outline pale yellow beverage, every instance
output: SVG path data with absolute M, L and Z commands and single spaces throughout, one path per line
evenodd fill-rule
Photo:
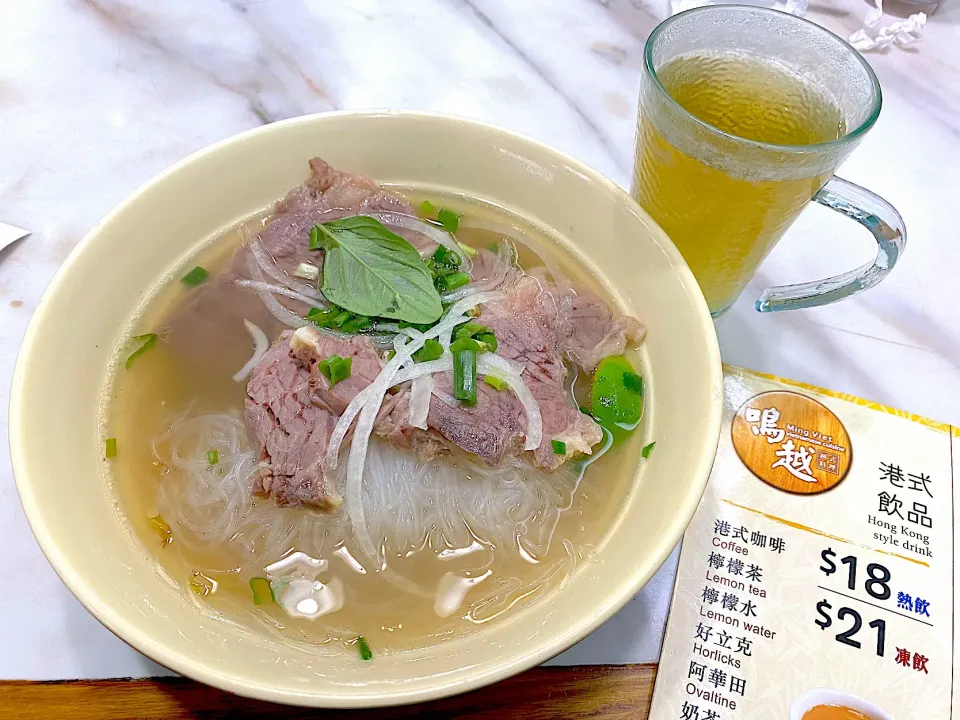
M 842 114 L 832 100 L 811 83 L 779 63 L 738 52 L 676 56 L 655 73 L 669 96 L 684 110 L 706 124 L 676 122 L 653 102 L 641 103 L 632 194 L 675 242 L 700 284 L 712 313 L 718 316 L 736 300 L 762 260 L 806 204 L 830 178 L 836 163 L 794 163 L 791 148 L 827 143 L 843 136 L 846 130 Z M 777 162 L 768 162 L 770 153 L 783 153 L 782 173 Z

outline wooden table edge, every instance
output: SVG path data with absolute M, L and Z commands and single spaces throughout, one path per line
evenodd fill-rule
M 71 720 L 113 720 L 132 718 L 151 720 L 193 720 L 199 718 L 292 718 L 322 717 L 326 720 L 341 718 L 513 718 L 539 720 L 585 717 L 601 719 L 646 719 L 648 715 L 657 665 L 653 664 L 538 667 L 492 686 L 458 696 L 422 704 L 362 711 L 337 711 L 279 706 L 230 694 L 181 677 L 130 679 L 37 681 L 0 680 L 0 716 L 27 720 L 65 717 Z

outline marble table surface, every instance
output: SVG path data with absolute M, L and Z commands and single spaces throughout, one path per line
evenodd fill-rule
M 112 206 L 157 172 L 205 145 L 256 125 L 306 113 L 345 108 L 421 108 L 474 117 L 528 133 L 584 160 L 625 187 L 629 182 L 639 71 L 645 37 L 667 13 L 666 0 L 203 0 L 74 0 L 2 0 L 0 31 L 0 221 L 32 230 L 32 236 L 0 252 L 0 432 L 5 435 L 10 378 L 22 335 L 48 281 L 78 240 Z M 820 207 L 810 207 L 763 266 L 749 289 L 718 326 L 724 361 L 845 391 L 960 425 L 960 245 L 954 211 L 960 185 L 960 5 L 948 0 L 930 16 L 923 41 L 914 47 L 867 55 L 884 87 L 884 108 L 879 123 L 840 173 L 893 201 L 905 218 L 910 239 L 901 263 L 884 283 L 866 294 L 824 309 L 769 315 L 755 313 L 751 301 L 765 285 L 807 280 L 853 268 L 871 257 L 875 247 L 865 231 Z M 38 679 L 141 676 L 165 672 L 102 628 L 67 591 L 42 557 L 21 514 L 4 441 L 0 454 L 0 678 Z M 605 626 L 554 661 L 565 664 L 656 661 L 675 568 L 675 556 L 643 591 Z M 859 28 L 871 5 L 860 0 L 811 3 L 808 16 L 845 36 Z M 888 3 L 889 20 L 911 11 Z

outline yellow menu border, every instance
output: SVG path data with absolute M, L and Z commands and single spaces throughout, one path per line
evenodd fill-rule
M 831 390 L 811 384 L 785 378 L 771 374 L 730 365 L 723 363 L 723 371 L 727 374 L 738 376 L 753 376 L 849 402 L 870 409 L 886 413 L 909 420 L 956 437 L 960 437 L 960 427 L 934 420 L 849 394 Z

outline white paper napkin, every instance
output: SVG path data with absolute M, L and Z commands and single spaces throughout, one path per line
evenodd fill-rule
M 0 251 L 14 242 L 31 234 L 30 231 L 10 225 L 0 223 Z

